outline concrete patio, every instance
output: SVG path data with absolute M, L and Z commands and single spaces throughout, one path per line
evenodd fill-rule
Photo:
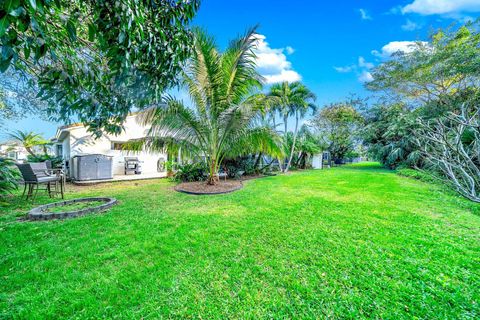
M 93 180 L 83 181 L 72 181 L 73 184 L 78 185 L 90 185 L 104 183 L 124 181 L 146 180 L 151 179 L 157 179 L 164 178 L 168 175 L 167 174 L 166 172 L 157 172 L 153 173 L 144 173 L 140 174 L 114 175 L 112 179 Z

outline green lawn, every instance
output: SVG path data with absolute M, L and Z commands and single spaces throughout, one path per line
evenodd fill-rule
M 214 196 L 194 196 L 175 192 L 168 180 L 108 184 L 68 192 L 68 198 L 97 195 L 116 197 L 121 203 L 107 212 L 68 220 L 44 222 L 22 222 L 15 220 L 30 207 L 19 201 L 1 209 L 0 221 L 0 318 L 91 318 L 155 319 L 160 317 L 171 318 L 363 318 L 404 319 L 419 318 L 480 318 L 480 207 L 432 185 L 397 175 L 370 164 L 317 171 L 307 171 L 247 181 L 243 190 L 231 194 Z

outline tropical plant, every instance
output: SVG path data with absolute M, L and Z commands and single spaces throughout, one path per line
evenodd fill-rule
M 299 120 L 304 117 L 308 111 L 316 112 L 316 105 L 313 103 L 316 99 L 315 94 L 309 90 L 306 86 L 299 82 L 290 83 L 286 82 L 281 83 L 272 85 L 270 89 L 269 97 L 272 99 L 276 110 L 280 113 L 283 118 L 284 124 L 284 135 L 287 136 L 287 124 L 289 116 L 293 115 L 295 118 L 295 128 L 293 134 L 293 141 L 290 149 L 288 152 L 288 160 L 286 165 L 284 171 L 288 172 L 290 166 L 293 158 L 298 131 Z
M 250 175 L 254 174 L 259 171 L 259 169 L 254 160 L 255 155 L 248 155 L 246 156 L 238 157 L 234 159 L 228 159 L 224 161 L 222 165 L 226 170 L 230 178 L 237 178 L 243 174 Z
M 219 51 L 213 39 L 201 30 L 195 31 L 194 52 L 182 75 L 182 80 L 188 91 L 193 104 L 190 109 L 181 101 L 168 96 L 164 100 L 165 105 L 151 108 L 140 114 L 140 121 L 146 125 L 151 125 L 150 136 L 152 141 L 146 146 L 163 145 L 157 142 L 169 141 L 181 146 L 185 150 L 200 157 L 205 157 L 209 167 L 208 184 L 215 184 L 218 179 L 219 166 L 226 157 L 232 158 L 239 155 L 260 152 L 274 156 L 282 155 L 277 134 L 269 128 L 254 125 L 263 107 L 258 104 L 258 100 L 254 93 L 261 88 L 262 79 L 256 70 L 254 50 L 257 41 L 254 27 L 243 36 L 231 42 L 224 52 Z
M 10 69 L 28 74 L 31 87 L 49 104 L 48 111 L 54 119 L 65 120 L 75 116 L 97 134 L 103 129 L 116 133 L 121 131 L 120 127 L 129 111 L 158 101 L 161 93 L 175 83 L 182 64 L 191 52 L 191 32 L 186 28 L 199 6 L 199 0 L 153 0 L 149 1 L 107 0 L 0 0 L 0 46 L 2 50 L 0 57 L 0 73 Z
M 399 167 L 405 167 L 414 168 L 422 165 L 422 159 L 421 155 L 418 151 L 418 147 L 416 143 L 415 133 L 420 127 L 417 119 L 420 115 L 419 111 L 411 110 L 403 103 L 396 103 L 392 104 L 378 104 L 373 106 L 366 111 L 364 115 L 365 119 L 365 125 L 361 132 L 363 143 L 368 149 L 368 152 L 372 158 L 380 162 L 387 167 L 391 169 L 395 169 Z
M 13 160 L 11 159 L 0 157 L 0 196 L 4 196 L 6 194 L 10 193 L 18 188 L 18 182 L 20 178 L 20 174 L 16 168 Z
M 11 139 L 22 144 L 26 151 L 34 158 L 39 156 L 38 152 L 36 152 L 35 147 L 39 147 L 43 151 L 43 155 L 47 155 L 47 147 L 50 143 L 50 141 L 46 140 L 39 134 L 29 131 L 24 131 L 18 130 L 7 134 Z
M 205 162 L 195 162 L 193 163 L 187 163 L 181 164 L 177 166 L 177 170 L 174 175 L 174 180 L 180 182 L 188 182 L 201 181 L 205 181 L 207 177 L 208 168 Z
M 293 164 L 298 168 L 305 169 L 311 165 L 311 160 L 313 156 L 322 152 L 327 149 L 327 145 L 320 137 L 310 130 L 308 126 L 303 125 L 299 131 L 298 140 L 295 151 L 296 151 L 296 158 Z

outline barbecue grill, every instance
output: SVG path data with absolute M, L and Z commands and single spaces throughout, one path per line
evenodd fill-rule
M 141 174 L 141 166 L 140 162 L 137 157 L 125 157 L 124 161 L 125 165 L 125 175 L 126 175 L 131 172 L 133 172 L 136 174 Z

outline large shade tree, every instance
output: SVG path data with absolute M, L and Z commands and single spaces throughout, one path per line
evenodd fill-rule
M 140 117 L 143 124 L 151 125 L 150 136 L 147 146 L 152 149 L 175 145 L 194 155 L 205 157 L 209 168 L 207 184 L 215 184 L 218 179 L 217 175 L 223 159 L 248 154 L 262 153 L 277 157 L 283 154 L 279 137 L 271 127 L 257 125 L 265 107 L 264 98 L 258 92 L 262 85 L 262 78 L 256 70 L 254 49 L 256 45 L 255 29 L 251 29 L 243 36 L 232 41 L 225 51 L 220 52 L 213 38 L 198 29 L 195 34 L 193 55 L 182 74 L 182 82 L 188 92 L 193 105 L 189 107 L 184 102 L 171 97 L 165 98 L 163 106 L 153 107 L 142 113 Z
M 291 83 L 287 82 L 281 82 L 283 83 L 274 84 L 270 89 L 269 97 L 275 107 L 274 110 L 278 111 L 283 118 L 284 124 L 284 135 L 287 136 L 287 125 L 289 116 L 294 116 L 295 120 L 295 125 L 293 135 L 293 140 L 288 155 L 288 160 L 284 170 L 286 172 L 288 171 L 293 158 L 298 132 L 299 120 L 304 117 L 310 111 L 315 112 L 316 108 L 314 102 L 316 98 L 315 94 L 306 87 L 306 86 L 299 82 L 295 82 Z
M 187 28 L 199 5 L 199 0 L 158 0 L 140 1 L 118 0 L 0 0 L 0 44 L 2 51 L 0 58 L 0 72 L 11 72 L 24 73 L 32 88 L 38 91 L 38 96 L 49 103 L 48 114 L 57 120 L 67 121 L 72 117 L 76 117 L 98 134 L 102 130 L 120 132 L 121 124 L 132 108 L 141 108 L 158 101 L 166 88 L 175 85 L 182 64 L 188 57 L 191 51 L 191 34 Z
M 355 147 L 359 144 L 359 127 L 363 122 L 363 118 L 355 108 L 356 100 L 350 100 L 350 101 L 334 103 L 326 106 L 319 110 L 311 122 L 312 126 L 324 139 L 328 146 L 328 150 L 335 161 L 340 161 L 350 153 L 354 151 Z

